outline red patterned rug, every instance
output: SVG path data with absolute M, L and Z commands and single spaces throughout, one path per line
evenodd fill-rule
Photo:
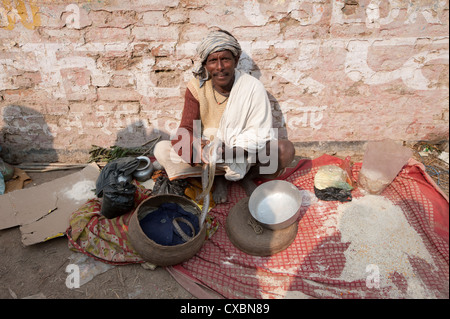
M 187 289 L 198 298 L 217 296 L 228 298 L 449 298 L 449 206 L 448 199 L 425 172 L 422 164 L 412 159 L 381 196 L 401 208 L 408 225 L 416 236 L 414 244 L 418 246 L 416 250 L 399 247 L 384 250 L 386 256 L 363 260 L 364 249 L 344 241 L 336 223 L 342 203 L 334 201 L 319 201 L 314 195 L 314 176 L 321 165 L 339 165 L 343 160 L 327 155 L 314 160 L 301 160 L 298 165 L 279 178 L 295 184 L 304 194 L 296 239 L 286 250 L 269 257 L 252 256 L 242 252 L 230 242 L 225 229 L 227 215 L 235 204 L 246 196 L 244 190 L 235 183 L 229 190 L 228 203 L 218 205 L 210 212 L 220 224 L 219 229 L 192 259 L 167 270 Z M 352 192 L 354 202 L 365 196 L 358 188 Z M 352 172 L 355 181 L 361 167 L 361 163 L 355 163 Z M 399 265 L 398 261 L 392 262 L 392 258 L 401 256 L 405 265 Z M 205 287 L 216 293 L 211 295 L 198 287 Z M 374 252 L 373 247 L 368 247 L 368 252 Z M 426 254 L 420 252 L 420 248 L 424 248 Z

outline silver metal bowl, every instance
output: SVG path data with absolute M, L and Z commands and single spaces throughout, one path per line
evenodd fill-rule
M 262 225 L 262 226 L 272 230 L 277 230 L 286 228 L 296 222 L 299 216 L 302 200 L 302 195 L 296 186 L 286 181 L 278 180 L 274 180 L 262 184 L 255 189 L 251 195 L 249 201 L 249 210 L 253 218 Z

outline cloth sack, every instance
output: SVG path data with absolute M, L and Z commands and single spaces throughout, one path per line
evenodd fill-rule
M 135 206 L 134 197 L 136 186 L 125 180 L 135 171 L 139 164 L 139 160 L 134 157 L 123 157 L 108 163 L 102 170 L 96 182 L 96 196 L 100 198 L 103 197 L 103 201 L 101 210 L 101 214 L 108 218 L 115 218 L 132 210 Z M 124 177 L 124 181 L 120 181 L 118 177 Z
M 349 177 L 346 171 L 338 166 L 332 165 L 325 165 L 320 168 L 314 177 L 314 190 L 316 197 L 322 200 L 327 201 L 335 201 L 346 202 L 352 200 L 352 196 L 351 192 L 353 188 L 349 182 Z
M 102 169 L 98 178 L 96 182 L 96 196 L 101 198 L 106 187 L 111 185 L 118 184 L 118 177 L 121 176 L 125 177 L 131 176 L 134 171 L 135 171 L 139 164 L 139 160 L 134 157 L 123 157 L 110 162 Z

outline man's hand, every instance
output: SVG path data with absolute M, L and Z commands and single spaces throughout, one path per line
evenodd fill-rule
M 225 147 L 224 143 L 217 144 L 208 140 L 202 140 L 201 145 L 202 149 L 201 156 L 202 163 L 208 163 L 211 161 L 211 157 L 213 157 L 215 162 L 219 161 L 220 159 L 224 159 Z
M 201 159 L 202 163 L 209 163 L 210 141 L 208 140 L 202 140 L 201 143 Z

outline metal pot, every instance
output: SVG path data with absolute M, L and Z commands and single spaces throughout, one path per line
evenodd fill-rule
M 262 225 L 262 226 L 272 230 L 277 230 L 286 228 L 296 222 L 299 216 L 302 200 L 302 195 L 296 186 L 288 182 L 280 180 L 274 180 L 262 184 L 255 189 L 249 199 L 249 210 L 253 218 Z
M 139 160 L 139 165 L 137 169 L 133 172 L 133 176 L 136 180 L 140 182 L 144 182 L 148 180 L 152 176 L 153 170 L 153 166 L 149 158 L 145 156 L 140 156 L 136 158 Z
M 153 264 L 160 266 L 166 266 L 175 265 L 187 260 L 194 256 L 201 248 L 206 238 L 206 224 L 200 225 L 200 231 L 189 241 L 180 245 L 168 246 L 160 245 L 147 237 L 140 225 L 140 220 L 150 211 L 158 207 L 163 203 L 172 202 L 179 204 L 186 210 L 198 216 L 200 220 L 201 211 L 196 203 L 186 197 L 168 194 L 169 195 L 159 195 L 153 196 L 141 202 L 132 216 L 130 222 L 128 232 L 131 244 L 143 259 Z

